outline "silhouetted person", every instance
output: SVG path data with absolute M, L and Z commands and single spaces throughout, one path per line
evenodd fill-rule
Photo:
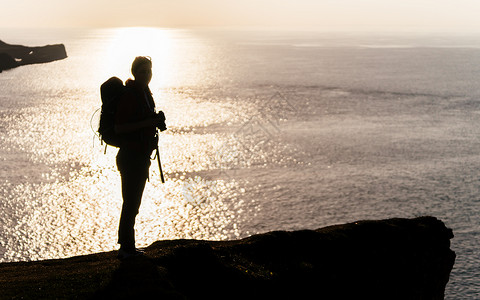
M 135 218 L 138 213 L 146 181 L 149 175 L 150 159 L 153 150 L 156 149 L 158 140 L 156 127 L 164 121 L 155 112 L 155 106 L 152 95 L 148 86 L 152 77 L 152 63 L 149 57 L 136 57 L 132 65 L 131 71 L 135 80 L 130 79 L 126 80 L 126 92 L 120 98 L 115 119 L 115 132 L 123 136 L 122 142 L 116 158 L 118 169 L 121 175 L 123 205 L 119 224 L 118 241 L 120 247 L 118 258 L 123 259 L 133 256 L 142 254 L 141 250 L 136 249 L 134 232 Z

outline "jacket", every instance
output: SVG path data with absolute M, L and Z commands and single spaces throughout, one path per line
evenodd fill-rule
M 151 93 L 149 89 L 143 90 L 136 85 L 134 80 L 128 79 L 125 84 L 127 88 L 125 93 L 120 97 L 118 105 L 115 120 L 116 125 L 142 121 L 155 115 L 155 104 Z M 130 133 L 123 134 L 122 141 L 120 148 L 121 149 L 129 150 L 143 154 L 150 155 L 157 145 L 158 140 L 156 127 L 152 126 L 150 127 L 145 127 Z

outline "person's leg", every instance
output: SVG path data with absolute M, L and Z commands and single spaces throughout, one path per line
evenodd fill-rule
M 117 156 L 117 165 L 121 175 L 122 191 L 123 205 L 119 223 L 118 238 L 118 242 L 121 246 L 121 249 L 130 252 L 135 252 L 135 235 L 134 228 L 136 215 L 138 214 L 144 189 L 148 175 L 148 171 L 150 163 L 149 157 L 138 157 L 137 155 L 120 150 Z
M 123 250 L 128 251 L 135 251 L 135 235 L 134 228 L 136 215 L 138 214 L 139 209 L 143 192 L 145 186 L 146 178 L 142 178 L 138 176 L 130 176 L 126 174 L 122 174 L 122 192 L 123 202 L 121 215 L 119 225 L 118 238 L 119 238 L 118 242 Z

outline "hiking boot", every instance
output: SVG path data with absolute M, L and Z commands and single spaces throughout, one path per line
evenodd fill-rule
M 123 260 L 134 257 L 142 256 L 144 255 L 144 251 L 136 249 L 131 250 L 127 250 L 120 248 L 118 252 L 117 257 L 119 260 Z

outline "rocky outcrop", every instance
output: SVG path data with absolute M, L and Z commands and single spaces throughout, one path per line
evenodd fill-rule
M 49 45 L 38 47 L 29 47 L 18 45 L 10 45 L 0 40 L 0 72 L 6 70 L 24 65 L 33 64 L 44 63 L 62 59 L 67 57 L 65 46 L 62 44 Z
M 241 240 L 216 242 L 212 241 L 186 240 L 159 241 L 146 248 L 146 256 L 134 258 L 121 262 L 115 259 L 115 252 L 103 253 L 66 259 L 32 262 L 0 264 L 0 282 L 3 297 L 41 298 L 45 296 L 55 298 L 141 299 L 145 298 L 178 299 L 443 299 L 446 285 L 455 260 L 455 254 L 450 248 L 450 240 L 453 236 L 452 231 L 436 218 L 430 217 L 411 219 L 392 219 L 377 221 L 363 221 L 319 229 L 288 232 L 278 231 L 252 236 Z

